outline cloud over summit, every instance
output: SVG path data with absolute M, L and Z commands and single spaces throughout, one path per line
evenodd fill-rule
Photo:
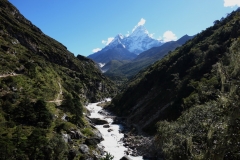
M 160 37 L 159 40 L 162 40 L 163 42 L 176 41 L 177 40 L 177 36 L 171 31 L 169 30 L 165 32 L 164 31 L 163 38 Z
M 240 0 L 224 0 L 224 7 L 232 7 L 236 6 L 240 7 Z

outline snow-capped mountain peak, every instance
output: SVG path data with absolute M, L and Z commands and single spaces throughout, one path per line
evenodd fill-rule
M 143 25 L 139 25 L 139 26 L 135 28 L 131 34 L 127 37 L 123 39 L 123 43 L 129 51 L 136 54 L 140 54 L 140 53 L 153 47 L 155 47 L 159 46 L 163 44 L 161 41 L 154 39 L 150 36 L 148 31 L 147 30 Z
M 119 34 L 116 36 L 115 37 L 103 50 L 104 51 L 111 49 L 118 46 L 119 47 L 120 46 L 124 48 L 125 48 L 125 46 L 122 42 L 122 41 L 124 38 L 124 36 L 120 34 Z
M 148 31 L 144 26 L 145 25 L 139 25 L 135 27 L 130 35 L 126 37 L 120 34 L 116 35 L 114 39 L 104 48 L 103 47 L 102 51 L 107 51 L 111 49 L 118 48 L 124 48 L 128 50 L 130 52 L 138 55 L 139 54 L 142 52 L 147 50 L 153 47 L 161 46 L 164 43 L 151 37 Z
M 141 25 L 137 27 L 133 30 L 131 35 L 129 36 L 137 36 L 148 35 L 149 33 L 143 25 Z

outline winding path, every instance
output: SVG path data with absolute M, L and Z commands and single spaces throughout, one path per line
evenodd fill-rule
M 56 103 L 57 105 L 61 105 L 62 100 L 60 98 L 62 94 L 62 87 L 60 83 L 58 81 L 59 89 L 60 87 L 59 92 L 55 100 L 51 101 L 46 101 L 52 103 Z
M 8 74 L 4 74 L 0 75 L 0 79 L 1 78 L 9 77 L 23 75 L 21 74 L 17 74 L 13 72 L 13 73 Z

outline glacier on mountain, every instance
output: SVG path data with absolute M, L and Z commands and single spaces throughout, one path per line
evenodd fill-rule
M 104 48 L 103 47 L 102 51 L 106 51 L 120 45 L 121 46 L 129 51 L 138 55 L 139 54 L 144 51 L 149 49 L 153 47 L 161 46 L 163 43 L 163 41 L 157 40 L 152 38 L 146 29 L 143 25 L 141 25 L 139 26 L 133 30 L 133 32 L 128 36 L 124 37 L 123 35 L 119 34 Z

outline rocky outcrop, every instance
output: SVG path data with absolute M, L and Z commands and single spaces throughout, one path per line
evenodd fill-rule
M 70 135 L 71 139 L 75 139 L 86 138 L 81 132 L 80 130 L 70 130 L 68 134 Z
M 98 144 L 103 140 L 96 137 L 93 138 L 90 138 L 85 140 L 85 144 L 88 145 L 96 145 Z
M 89 149 L 87 145 L 85 144 L 81 144 L 79 147 L 80 152 L 84 154 L 89 154 Z

